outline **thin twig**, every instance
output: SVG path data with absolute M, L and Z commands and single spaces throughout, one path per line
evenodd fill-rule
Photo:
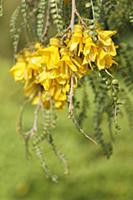
M 97 144 L 97 143 L 92 137 L 85 133 L 85 131 L 81 128 L 76 119 L 74 113 L 74 106 L 73 102 L 74 92 L 74 75 L 72 74 L 71 78 L 71 82 L 70 91 L 68 99 L 69 103 L 69 117 L 73 122 L 75 126 L 81 134 L 85 136 L 85 138 L 89 139 L 91 141 L 95 144 Z
M 77 121 L 75 117 L 74 118 L 74 114 L 71 118 L 74 124 L 81 134 L 83 134 L 86 139 L 88 139 L 92 142 L 97 145 L 97 142 L 90 136 L 86 133 L 85 132 L 80 126 Z
M 86 27 L 87 26 L 83 19 L 82 18 L 77 10 L 77 7 L 75 10 L 75 13 L 80 21 L 81 24 Z
M 74 76 L 72 73 L 71 80 L 70 91 L 68 99 L 69 103 L 69 118 L 70 116 L 70 119 L 73 114 L 74 108 L 73 104 L 74 90 Z
M 71 17 L 70 26 L 71 30 L 73 30 L 75 18 L 76 4 L 75 0 L 72 0 L 72 8 Z
M 46 17 L 44 30 L 42 38 L 46 37 L 47 35 L 50 23 L 49 24 L 50 16 L 50 0 L 48 2 L 47 10 L 47 14 Z
M 106 68 L 105 71 L 112 79 L 113 77 L 113 76 Z
M 77 16 L 80 21 L 82 25 L 86 26 L 86 24 L 80 15 L 77 9 L 76 4 L 76 0 L 72 0 L 72 6 L 71 19 L 70 24 L 68 28 L 72 28 L 70 29 L 73 30 L 75 19 L 75 14 Z
M 38 130 L 38 116 L 41 105 L 40 103 L 41 101 L 41 94 L 39 91 L 38 97 L 39 95 L 39 100 L 34 113 L 34 119 L 32 128 L 26 133 L 25 132 L 24 137 L 26 148 L 26 153 L 29 154 L 29 148 L 28 150 L 29 146 L 28 148 L 29 139 L 33 137 L 34 135 L 35 137 L 35 135 Z
M 19 132 L 22 137 L 23 135 L 23 115 L 25 106 L 27 102 L 27 100 L 24 100 L 24 101 L 20 109 L 20 110 L 19 114 L 16 128 L 17 132 Z
M 92 17 L 95 22 L 95 14 L 94 7 L 93 0 L 91 0 L 91 4 L 92 12 Z

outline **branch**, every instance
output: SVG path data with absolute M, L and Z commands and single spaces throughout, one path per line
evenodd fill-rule
M 75 19 L 75 14 L 77 16 L 80 21 L 82 25 L 86 26 L 86 25 L 82 18 L 77 10 L 76 4 L 76 0 L 72 0 L 72 6 L 71 19 L 69 27 L 72 31 L 73 30 Z

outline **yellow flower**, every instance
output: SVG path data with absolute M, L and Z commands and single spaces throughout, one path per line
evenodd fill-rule
M 34 46 L 35 50 L 37 50 L 44 48 L 43 47 L 41 43 L 37 42 L 37 44 L 36 42 Z
M 45 71 L 45 70 L 40 73 L 38 80 L 39 83 L 41 83 L 46 91 L 50 89 L 51 87 L 52 82 L 55 78 L 56 79 L 60 77 L 60 75 L 58 71 L 54 69 L 54 70 Z
M 104 30 L 97 30 L 98 38 L 98 39 L 102 44 L 107 46 L 111 45 L 112 41 L 111 37 L 116 34 L 116 31 Z
M 65 105 L 66 101 L 56 101 L 55 104 L 55 108 L 58 109 L 63 109 L 64 105 Z
M 25 72 L 26 66 L 25 62 L 19 62 L 15 64 L 10 70 L 10 71 L 12 74 L 15 80 L 18 81 L 23 80 L 25 76 Z
M 24 86 L 24 92 L 25 96 L 29 97 L 33 102 L 35 101 L 33 100 L 37 97 L 35 96 L 38 96 L 39 88 L 42 87 L 38 84 L 37 84 L 33 81 L 27 81 Z M 32 103 L 34 104 L 36 103 Z
M 22 54 L 17 55 L 16 60 L 17 58 L 17 61 L 15 65 L 10 69 L 10 73 L 11 72 L 13 76 L 16 81 L 25 80 L 23 79 L 27 80 L 32 78 L 32 69 L 28 68 L 27 66 L 27 62 L 25 61 L 24 54 L 20 53 Z
M 55 105 L 55 107 L 58 108 L 63 108 L 63 106 L 64 106 L 67 99 L 67 91 L 69 91 L 70 87 L 68 84 L 64 85 L 63 86 L 58 83 L 57 80 L 54 80 L 51 85 L 51 87 L 48 92 L 51 97 L 52 100 L 53 98 Z
M 30 68 L 34 70 L 34 71 L 38 71 L 40 67 L 41 69 L 42 65 L 42 56 L 38 56 L 33 54 L 29 60 L 28 64 L 28 68 Z
M 17 55 L 16 60 L 16 64 L 10 69 L 12 70 L 10 70 L 13 75 L 15 80 L 19 81 L 20 80 L 26 80 L 26 81 L 33 78 L 34 75 L 34 77 L 41 71 L 42 63 L 42 57 L 38 55 L 34 52 L 30 52 L 29 50 L 25 49 L 21 52 L 21 53 Z
M 74 31 L 70 40 L 68 44 L 68 46 L 71 52 L 77 52 L 79 57 L 80 55 L 80 54 L 83 50 L 83 27 L 80 25 L 78 24 L 74 26 Z
M 116 65 L 116 63 L 113 59 L 111 55 L 106 52 L 102 49 L 101 48 L 98 56 L 97 59 L 97 66 L 99 70 L 106 69 L 106 68 L 110 68 L 114 62 Z
M 103 48 L 106 52 L 112 56 L 116 56 L 117 52 L 116 54 L 116 45 L 115 47 L 113 40 L 109 46 L 104 46 Z
M 88 73 L 89 70 L 88 65 L 84 64 L 83 66 L 83 62 L 82 58 L 81 58 L 77 56 L 73 57 L 75 58 L 72 58 L 73 63 L 77 66 L 78 69 L 76 73 L 75 71 L 76 77 L 78 77 L 80 79 L 81 78 Z
M 83 52 L 84 56 L 83 65 L 88 64 L 88 62 L 91 66 L 91 62 L 95 62 L 97 54 L 98 54 L 98 49 L 96 45 L 93 41 L 91 37 L 88 36 L 85 40 L 84 43 L 85 41 L 84 51 Z
M 62 92 L 62 88 L 60 87 L 55 87 L 55 91 L 53 97 L 55 101 L 65 101 L 67 98 L 66 93 Z
M 51 100 L 50 96 L 46 93 L 48 92 L 42 91 L 41 93 L 41 97 L 40 95 L 36 95 L 33 100 L 32 103 L 33 105 L 37 105 L 41 99 L 42 105 L 43 103 L 44 108 L 49 109 L 50 108 Z
M 24 82 L 24 92 L 27 97 L 32 101 L 32 104 L 38 104 L 41 97 L 42 104 L 45 108 L 49 109 L 51 105 L 51 102 L 54 103 L 54 107 L 57 109 L 62 109 L 67 101 L 67 100 L 71 85 L 71 77 L 74 76 L 74 89 L 77 87 L 79 79 L 91 72 L 91 63 L 95 64 L 99 70 L 109 68 L 116 62 L 112 59 L 116 54 L 116 47 L 111 37 L 117 32 L 113 31 L 102 30 L 98 27 L 96 41 L 89 35 L 89 30 L 83 30 L 83 26 L 79 24 L 74 26 L 73 33 L 69 32 L 66 33 L 66 38 L 62 38 L 62 43 L 60 42 L 61 40 L 57 38 L 51 38 L 48 46 L 46 47 L 39 43 L 37 43 L 30 49 L 25 49 L 17 55 L 16 59 L 16 63 L 10 70 L 13 75 L 15 80 Z
M 42 57 L 43 63 L 46 64 L 47 69 L 49 70 L 53 69 L 58 68 L 57 63 L 58 63 L 60 59 L 59 50 L 59 39 L 55 38 L 51 38 L 50 41 L 50 45 L 49 47 L 38 50 L 38 53 L 40 53 Z
M 44 79 L 46 80 L 42 80 L 44 81 L 41 83 L 45 90 L 48 91 L 50 89 L 52 81 L 51 79 Z
M 70 55 L 69 57 L 69 53 L 67 49 L 63 48 L 60 50 L 61 55 L 61 59 L 58 63 L 59 66 L 65 69 L 67 68 L 66 74 L 67 73 L 66 75 L 68 76 L 69 71 L 68 73 L 69 68 L 72 72 L 76 72 L 77 71 L 77 67 L 75 65 L 72 61 Z

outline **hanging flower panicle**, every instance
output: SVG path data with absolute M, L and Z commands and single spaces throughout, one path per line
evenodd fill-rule
M 94 70 L 100 70 L 109 69 L 115 63 L 114 58 L 116 55 L 116 47 L 111 37 L 116 34 L 116 31 L 105 30 L 99 29 L 95 30 L 97 34 L 94 40 L 91 31 L 85 29 L 81 24 L 75 24 L 73 32 L 68 32 L 68 37 L 64 39 L 64 42 L 61 42 L 61 38 L 51 38 L 48 46 L 45 47 L 39 43 L 36 43 L 33 49 L 25 49 L 16 56 L 16 63 L 10 70 L 13 76 L 16 81 L 22 81 L 24 84 L 24 91 L 25 95 L 32 99 L 32 104 L 38 104 L 39 98 L 39 93 L 41 93 L 41 100 L 45 108 L 50 108 L 51 102 L 54 102 L 54 107 L 58 109 L 63 108 L 67 100 L 71 85 L 71 77 L 74 76 L 74 88 L 78 87 L 77 86 L 78 80 L 89 73 Z

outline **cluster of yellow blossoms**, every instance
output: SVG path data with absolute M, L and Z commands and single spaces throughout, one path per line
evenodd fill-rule
M 115 31 L 103 30 L 98 29 L 95 37 L 91 36 L 91 31 L 87 30 L 84 30 L 83 26 L 79 24 L 75 25 L 72 33 L 68 33 L 66 38 L 51 38 L 48 46 L 46 48 L 39 43 L 35 44 L 34 49 L 25 49 L 16 56 L 17 63 L 11 68 L 11 72 L 13 75 L 15 80 L 24 82 L 24 89 L 25 95 L 31 98 L 33 104 L 37 104 L 39 101 L 39 97 L 38 93 L 41 92 L 41 99 L 45 108 L 49 108 L 52 100 L 54 103 L 55 108 L 62 108 L 66 103 L 69 92 L 71 85 L 71 78 L 73 74 L 74 80 L 74 87 L 78 86 L 77 85 L 77 81 L 95 68 L 99 70 L 110 68 L 114 62 L 113 58 L 116 54 L 116 47 L 111 37 L 116 33 Z

